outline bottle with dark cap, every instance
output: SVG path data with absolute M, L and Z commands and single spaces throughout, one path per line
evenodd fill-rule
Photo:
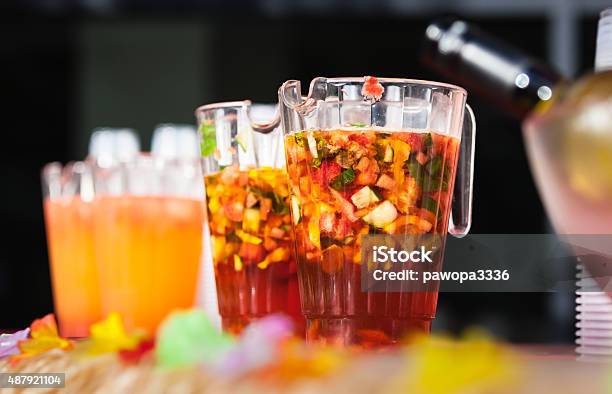
M 457 19 L 448 18 L 435 21 L 426 28 L 422 55 L 423 61 L 429 66 L 455 82 L 468 88 L 478 94 L 492 100 L 509 112 L 522 118 L 538 107 L 545 107 L 559 92 L 564 80 L 562 76 L 551 67 L 500 41 L 464 21 Z

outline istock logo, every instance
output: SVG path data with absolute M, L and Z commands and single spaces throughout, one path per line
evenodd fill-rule
M 373 246 L 372 253 L 373 251 L 373 257 L 372 261 L 375 263 L 380 263 L 393 262 L 391 263 L 423 262 L 432 263 L 433 261 L 430 256 L 433 252 L 433 250 L 427 250 L 423 245 L 418 249 L 409 251 L 403 250 L 396 250 L 395 248 L 384 246 Z

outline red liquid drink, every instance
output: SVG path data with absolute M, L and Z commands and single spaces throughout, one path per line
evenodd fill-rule
M 393 344 L 413 331 L 428 332 L 435 314 L 438 290 L 415 292 L 363 292 L 361 286 L 361 236 L 369 234 L 438 234 L 443 239 L 448 229 L 450 206 L 457 162 L 459 139 L 433 132 L 380 130 L 361 126 L 328 130 L 311 130 L 289 134 L 285 138 L 291 201 L 303 311 L 307 320 L 307 340 L 336 344 L 356 344 L 367 348 Z
M 292 317 L 296 325 L 296 333 L 303 335 L 304 321 L 300 308 L 296 266 L 290 222 L 288 190 L 285 170 L 263 168 L 241 171 L 234 167 L 228 167 L 220 172 L 205 176 L 209 224 L 212 242 L 218 302 L 224 331 L 239 334 L 251 321 L 273 313 L 283 313 Z

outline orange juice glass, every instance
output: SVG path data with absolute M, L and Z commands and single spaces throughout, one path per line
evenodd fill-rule
M 199 161 L 164 160 L 145 156 L 141 156 L 132 161 L 110 169 L 97 169 L 95 175 L 97 195 L 94 205 L 95 250 L 99 273 L 102 310 L 103 314 L 118 312 L 129 329 L 139 328 L 154 333 L 160 322 L 173 310 L 193 307 L 196 299 L 196 290 L 202 244 L 202 229 L 204 217 L 203 189 L 201 183 L 202 175 Z
M 44 207 L 52 280 L 55 308 L 59 321 L 61 335 L 67 337 L 86 337 L 89 333 L 89 326 L 100 319 L 100 300 L 93 242 L 93 209 L 92 205 L 93 191 L 93 180 L 91 176 L 91 166 L 82 162 L 68 164 L 64 169 L 59 163 L 51 163 L 44 167 L 42 174 L 44 198 Z

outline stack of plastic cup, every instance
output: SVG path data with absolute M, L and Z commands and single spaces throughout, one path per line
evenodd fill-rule
M 88 156 L 96 161 L 99 166 L 104 167 L 109 167 L 118 162 L 124 162 L 139 154 L 140 150 L 140 143 L 135 130 L 128 128 L 106 128 L 95 128 L 89 140 L 89 151 Z
M 612 357 L 612 301 L 611 294 L 604 291 L 606 284 L 608 278 L 591 275 L 583 265 L 579 265 L 577 276 L 577 296 L 576 301 L 577 321 L 576 342 L 577 346 L 576 350 L 579 355 L 579 359 L 594 361 L 601 360 L 606 360 Z
M 577 313 L 576 350 L 579 355 L 579 359 L 593 361 L 612 359 L 612 287 L 610 279 L 609 260 L 587 263 L 588 269 L 583 265 L 578 265 L 576 308 Z M 595 63 L 595 70 L 599 72 L 612 69 L 612 7 L 601 12 L 598 28 Z
M 601 12 L 598 26 L 598 30 L 596 46 L 595 67 L 596 71 L 612 70 L 612 8 L 609 8 Z
M 201 157 L 199 137 L 196 128 L 190 125 L 176 124 L 168 124 L 159 124 L 155 129 L 151 142 L 151 152 L 152 156 L 171 160 L 180 158 L 197 159 Z M 197 304 L 204 309 L 206 313 L 216 326 L 220 329 L 221 325 L 220 317 L 218 311 L 217 294 L 214 279 L 214 269 L 210 247 L 210 237 L 208 229 L 208 223 L 205 219 L 203 231 L 203 250 L 198 283 Z
M 159 124 L 156 128 L 153 134 L 151 145 L 151 155 L 168 159 L 177 158 L 184 158 L 195 159 L 200 157 L 200 146 L 197 132 L 194 126 L 177 124 Z

